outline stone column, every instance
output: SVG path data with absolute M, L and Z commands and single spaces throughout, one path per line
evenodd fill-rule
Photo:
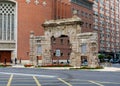
M 48 34 L 45 34 L 45 39 L 42 44 L 42 58 L 43 56 L 42 61 L 42 65 L 52 64 L 51 54 L 50 49 L 51 51 L 51 38 L 50 40 L 51 36 L 51 35 L 49 31 L 48 27 L 45 27 L 45 32 Z
M 35 52 L 36 50 L 35 47 L 36 49 L 35 44 L 35 39 L 34 32 L 32 30 L 30 33 L 30 63 L 34 65 L 36 65 L 36 53 Z
M 70 65 L 71 65 L 78 68 L 79 67 L 80 67 L 81 62 L 80 64 L 81 59 L 80 58 L 79 45 L 78 41 L 77 34 L 80 33 L 81 30 L 80 25 L 76 24 L 73 26 L 72 25 L 73 30 L 69 36 L 70 36 L 70 41 L 72 49 L 72 51 L 70 57 Z

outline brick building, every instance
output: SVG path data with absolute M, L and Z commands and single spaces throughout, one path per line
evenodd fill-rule
M 90 32 L 94 30 L 99 32 L 99 39 L 98 43 L 100 43 L 99 46 L 99 50 L 103 50 L 118 51 L 120 48 L 119 44 L 120 40 L 120 33 L 119 26 L 120 18 L 119 14 L 120 10 L 119 0 L 113 0 L 115 1 L 109 0 L 94 0 L 94 5 L 93 5 L 93 0 L 0 0 L 0 62 L 3 62 L 6 58 L 9 63 L 11 59 L 15 59 L 15 58 L 23 60 L 29 60 L 30 45 L 29 44 L 30 35 L 30 31 L 34 31 L 35 35 L 37 36 L 44 35 L 44 31 L 42 26 L 40 25 L 42 24 L 47 20 L 54 19 L 69 18 L 73 16 L 73 11 L 75 10 L 77 11 L 77 15 L 81 18 L 84 24 L 83 24 L 82 28 L 82 32 Z M 103 25 L 101 33 L 101 26 L 103 22 L 107 25 L 108 25 L 108 27 Z M 104 1 L 105 5 L 101 6 L 102 2 L 99 1 Z M 101 13 L 101 11 L 104 9 L 102 8 L 106 9 Z M 95 25 L 93 27 L 93 23 L 94 21 Z M 92 4 L 94 7 L 94 9 L 92 8 Z M 112 4 L 112 8 L 110 7 Z M 103 29 L 105 28 L 107 28 L 108 29 Z M 109 17 L 106 16 L 109 15 Z M 95 24 L 97 23 L 98 25 Z M 98 27 L 97 29 L 95 28 Z
M 72 11 L 77 10 L 77 16 L 78 16 L 82 19 L 83 23 L 82 28 L 82 32 L 92 32 L 93 31 L 92 27 L 93 29 L 93 2 L 92 2 L 88 0 L 71 0 L 71 7 Z
M 53 5 L 52 0 L 47 0 L 47 4 L 41 0 L 38 2 L 34 0 L 0 0 L 0 62 L 4 62 L 5 58 L 7 59 L 7 62 L 10 62 L 11 59 L 15 59 L 15 58 L 24 60 L 28 60 L 29 58 L 29 39 L 30 31 L 34 31 L 35 33 L 35 35 L 43 35 L 43 29 L 41 25 L 45 20 L 50 19 L 54 16 L 52 16 L 53 11 L 52 7 Z
M 0 62 L 4 62 L 6 58 L 8 63 L 9 61 L 10 63 L 11 58 L 12 60 L 16 58 L 19 60 L 24 60 L 24 61 L 29 59 L 29 55 L 30 49 L 29 41 L 30 31 L 34 31 L 35 35 L 44 35 L 44 33 L 43 29 L 41 25 L 45 20 L 56 19 L 64 18 L 68 18 L 72 17 L 73 13 L 72 11 L 78 9 L 79 12 L 79 8 L 78 4 L 74 4 L 77 3 L 69 0 L 0 0 L 0 8 L 1 6 L 0 13 L 0 52 Z M 86 17 L 83 17 L 83 20 L 88 20 L 88 23 L 84 22 L 84 24 L 83 29 L 84 27 L 86 32 L 87 30 L 92 31 L 92 25 L 90 21 L 92 21 L 92 12 L 91 8 L 92 3 L 85 0 L 86 1 L 81 1 L 86 3 L 80 7 L 86 11 L 83 14 L 86 12 Z M 84 7 L 87 3 L 87 1 L 90 6 L 90 7 L 89 11 L 88 8 Z M 88 17 L 87 15 L 88 13 Z M 66 50 L 65 52 L 67 52 Z M 88 30 L 87 29 L 88 27 Z
M 94 25 L 93 29 L 98 31 L 99 36 L 98 34 L 99 39 L 98 44 L 99 42 L 99 52 L 112 55 L 112 56 L 116 58 L 116 55 L 118 59 L 119 56 L 117 54 L 120 50 L 120 0 L 94 0 L 93 10 L 94 12 Z

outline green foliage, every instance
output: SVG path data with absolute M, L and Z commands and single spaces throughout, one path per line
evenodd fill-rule
M 72 69 L 104 69 L 102 68 L 104 67 L 100 66 L 93 68 L 87 66 L 83 66 L 79 68 L 69 68 Z
M 111 57 L 113 56 L 109 55 L 99 54 L 98 57 L 100 60 L 100 62 L 105 62 L 105 59 L 108 59 L 108 61 L 113 58 Z
M 111 55 L 107 55 L 106 58 L 110 60 L 112 57 Z
M 99 54 L 98 57 L 100 60 L 100 62 L 104 62 L 105 55 L 101 54 Z
M 11 65 L 9 64 L 0 64 L 0 67 L 11 67 Z
M 105 57 L 105 55 L 101 54 L 99 54 L 98 57 L 100 59 L 104 59 Z

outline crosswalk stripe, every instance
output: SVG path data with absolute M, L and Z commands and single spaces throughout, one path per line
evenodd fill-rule
M 37 85 L 37 86 L 41 86 L 41 85 L 38 80 L 34 75 L 33 77 L 34 79 Z
M 7 82 L 7 86 L 11 86 L 12 78 L 13 78 L 13 74 L 12 74 L 9 79 L 8 84 Z

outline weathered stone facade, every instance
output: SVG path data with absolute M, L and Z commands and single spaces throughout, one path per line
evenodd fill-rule
M 97 40 L 98 42 L 97 38 L 98 40 L 97 33 L 95 32 L 90 32 L 86 33 L 81 33 L 77 35 L 78 42 L 78 46 L 79 48 L 77 53 L 79 54 L 77 55 L 75 59 L 74 57 L 72 58 L 76 60 L 76 61 L 76 63 L 78 61 L 78 63 L 77 63 L 76 64 L 76 67 L 78 67 L 82 65 L 82 57 L 86 57 L 88 63 L 86 64 L 90 67 L 95 67 L 99 66 L 98 61 L 97 52 L 98 54 L 98 45 Z M 86 47 L 81 47 L 83 46 L 81 45 L 86 45 Z M 83 53 L 82 50 L 84 48 L 85 51 Z M 71 57 L 71 62 L 73 62 L 72 59 Z M 75 64 L 75 61 L 74 63 L 70 63 L 72 64 Z
M 81 19 L 79 17 L 75 16 L 71 17 L 73 18 L 63 19 L 57 20 L 53 20 L 47 21 L 43 24 L 45 32 L 45 40 L 47 44 L 48 45 L 42 46 L 45 48 L 44 51 L 47 50 L 48 50 L 49 53 L 47 54 L 51 53 L 49 52 L 51 49 L 51 43 L 50 45 L 51 40 L 50 39 L 52 36 L 57 37 L 61 36 L 62 35 L 66 35 L 70 38 L 70 42 L 72 46 L 72 52 L 77 52 L 78 48 L 77 43 L 76 45 L 77 41 L 77 33 L 78 35 L 81 31 L 81 27 L 80 26 L 82 23 Z M 45 57 L 44 58 L 45 60 Z
M 82 56 L 86 56 L 89 68 L 90 67 L 94 67 L 98 66 L 97 54 L 98 50 L 97 39 L 97 33 L 81 33 L 81 28 L 82 22 L 80 18 L 76 16 L 72 16 L 74 17 L 66 19 L 54 20 L 46 21 L 43 25 L 45 33 L 44 35 L 44 39 L 40 41 L 43 43 L 41 43 L 42 49 L 42 53 L 43 59 L 42 57 L 42 62 L 43 66 L 45 64 L 50 64 L 52 63 L 51 58 L 51 53 L 50 55 L 51 47 L 51 38 L 52 36 L 57 37 L 61 36 L 62 35 L 66 35 L 70 38 L 70 42 L 72 51 L 70 55 L 70 65 L 74 66 L 75 67 L 79 67 L 83 64 L 81 64 L 81 60 Z M 85 53 L 82 53 L 82 47 L 80 47 L 84 44 L 86 44 L 85 49 L 86 47 Z M 32 47 L 31 50 L 33 49 Z M 34 53 L 33 51 L 32 53 Z

